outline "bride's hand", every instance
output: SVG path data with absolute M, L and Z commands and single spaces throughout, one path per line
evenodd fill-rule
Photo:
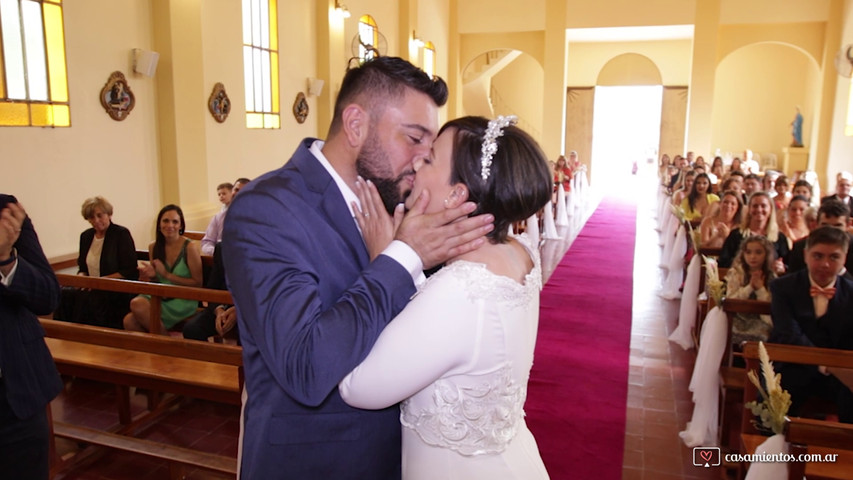
M 352 207 L 356 220 L 361 230 L 371 261 L 379 255 L 392 241 L 403 217 L 403 207 L 398 205 L 393 218 L 386 212 L 384 204 L 374 184 L 359 177 L 356 182 L 356 193 L 361 204 L 361 209 L 353 202 Z

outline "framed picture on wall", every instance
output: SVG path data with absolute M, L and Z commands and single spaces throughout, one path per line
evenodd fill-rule
M 111 118 L 117 121 L 121 121 L 125 119 L 135 106 L 135 97 L 130 88 L 123 74 L 119 71 L 115 71 L 110 76 L 100 93 L 100 101 L 105 110 Z

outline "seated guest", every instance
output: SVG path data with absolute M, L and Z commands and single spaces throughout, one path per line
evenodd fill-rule
M 851 184 L 853 184 L 853 176 L 850 172 L 844 172 L 840 172 L 837 176 L 836 193 L 832 195 L 821 198 L 821 203 L 822 203 L 830 199 L 834 199 L 843 203 L 853 212 L 853 197 L 851 197 Z
M 837 201 L 826 201 L 819 207 L 817 215 L 817 227 L 827 226 L 836 228 L 845 232 L 849 221 L 850 211 L 846 205 Z M 793 243 L 788 260 L 789 272 L 795 272 L 805 269 L 806 265 L 804 253 L 806 248 L 806 237 Z M 848 253 L 845 263 L 846 275 L 850 275 L 853 270 L 853 256 Z
M 734 157 L 729 167 L 727 172 L 730 175 L 736 172 L 742 172 L 743 172 L 743 168 L 741 160 L 739 157 Z M 742 173 L 740 174 L 743 175 Z
M 671 201 L 673 205 L 680 206 L 689 193 L 692 189 L 696 174 L 692 169 L 684 173 L 684 177 L 681 184 L 681 187 L 673 191 Z
M 776 187 L 778 179 L 784 177 L 784 175 L 780 177 L 779 173 L 772 171 L 768 171 L 763 174 L 762 180 L 762 190 L 771 194 L 771 196 L 775 199 L 778 194 L 778 191 Z M 785 178 L 784 182 L 786 191 L 787 193 L 787 179 Z
M 762 191 L 761 186 L 762 186 L 761 179 L 758 175 L 754 173 L 750 173 L 744 177 L 743 188 L 744 193 L 748 199 L 754 192 Z
M 723 160 L 721 156 L 715 156 L 712 163 L 710 174 L 715 176 L 711 178 L 716 178 L 717 180 L 713 182 L 716 183 L 722 180 L 724 175 L 724 171 Z
M 805 197 L 810 205 L 814 205 L 815 203 L 812 198 L 813 196 L 813 190 L 812 186 L 808 181 L 804 180 L 797 180 L 794 184 L 791 194 L 792 194 L 792 197 L 799 195 Z
M 853 310 L 853 280 L 840 276 L 849 246 L 849 236 L 838 228 L 820 227 L 808 235 L 805 255 L 806 269 L 778 279 L 770 283 L 772 312 L 774 328 L 769 341 L 775 343 L 849 350 L 853 350 L 853 322 L 850 317 Z M 776 372 L 781 374 L 782 385 L 791 395 L 792 404 L 788 415 L 798 415 L 803 404 L 810 396 L 817 396 L 837 403 L 839 420 L 846 423 L 853 423 L 853 393 L 824 367 L 776 363 Z
M 685 214 L 685 219 L 689 221 L 698 220 L 702 218 L 709 206 L 721 200 L 717 195 L 710 193 L 711 183 L 707 174 L 703 173 L 699 173 L 695 178 L 688 194 L 682 201 L 680 205 Z
M 783 210 L 787 207 L 793 196 L 791 192 L 788 191 L 789 185 L 786 175 L 780 175 L 773 183 L 773 190 L 775 191 L 774 202 L 777 210 Z M 765 178 L 769 175 L 768 173 Z
M 795 196 L 790 201 L 785 209 L 777 212 L 780 231 L 787 237 L 790 248 L 795 241 L 805 238 L 810 231 L 805 218 L 805 211 L 808 207 L 808 203 L 806 198 L 799 196 Z
M 776 253 L 774 271 L 778 275 L 784 274 L 786 268 L 783 260 L 788 254 L 789 249 L 787 239 L 783 233 L 779 232 L 778 224 L 775 217 L 775 209 L 767 192 L 758 191 L 750 197 L 745 218 L 740 227 L 732 231 L 724 242 L 718 262 L 721 268 L 730 268 L 734 258 L 744 238 L 751 235 L 763 235 L 774 244 Z
M 676 155 L 673 160 L 673 164 L 675 168 L 671 171 L 671 176 L 668 185 L 670 191 L 673 192 L 682 188 L 685 173 L 690 170 L 690 166 L 688 160 L 680 155 Z
M 182 330 L 183 337 L 187 339 L 206 341 L 210 336 L 218 335 L 223 336 L 236 327 L 236 308 L 232 305 L 211 303 L 202 311 L 198 313 L 186 323 Z M 214 264 L 207 282 L 206 288 L 221 290 L 227 290 L 225 275 L 221 252 L 221 242 L 215 246 L 213 257 Z
M 766 237 L 756 235 L 745 238 L 726 276 L 726 298 L 770 301 L 771 296 L 768 287 L 769 282 L 776 277 L 774 272 L 775 248 Z M 732 327 L 732 343 L 738 345 L 747 341 L 766 341 L 774 325 L 769 315 L 739 314 L 734 317 Z
M 573 176 L 572 169 L 568 166 L 566 156 L 560 155 L 557 160 L 554 170 L 554 180 L 555 190 L 562 184 L 565 192 L 569 192 L 571 188 L 571 183 Z
M 185 229 L 184 215 L 180 207 L 171 204 L 163 207 L 158 214 L 156 240 L 149 245 L 149 263 L 140 270 L 140 279 L 165 284 L 199 287 L 202 285 L 202 263 L 198 244 L 183 236 Z M 164 332 L 194 313 L 198 306 L 198 301 L 178 298 L 162 299 L 161 306 L 161 318 Z M 125 316 L 123 322 L 126 330 L 141 331 L 150 331 L 150 296 L 140 295 L 131 300 L 131 312 Z
M 224 182 L 217 186 L 217 195 L 219 200 L 222 204 L 221 210 L 226 210 L 230 204 L 232 197 L 233 185 L 229 182 Z
M 721 248 L 725 240 L 733 229 L 737 228 L 741 222 L 742 210 L 743 210 L 739 195 L 733 191 L 726 191 L 722 196 L 720 201 L 712 204 L 709 209 L 709 214 L 704 217 L 700 226 L 701 242 L 701 248 L 711 248 L 716 249 Z
M 741 196 L 741 201 L 745 206 L 748 202 L 748 196 L 744 190 L 744 182 L 745 177 L 743 173 L 739 171 L 734 171 L 729 174 L 728 179 L 735 182 L 731 187 L 731 189 L 737 191 Z
M 136 249 L 129 229 L 111 222 L 114 207 L 103 197 L 98 196 L 84 200 L 80 214 L 93 226 L 80 234 L 78 260 L 78 275 L 98 277 L 137 280 L 138 276 Z M 112 328 L 122 328 L 122 318 L 128 313 L 131 295 L 123 293 L 73 288 L 62 288 L 62 300 L 59 308 L 54 315 L 56 319 Z
M 201 251 L 203 255 L 213 255 L 214 249 L 216 244 L 221 241 L 222 235 L 222 230 L 227 209 L 233 199 L 242 187 L 250 181 L 245 178 L 239 178 L 233 185 L 228 198 L 228 203 L 224 205 L 223 209 L 212 218 L 206 230 L 201 242 Z M 232 185 L 229 183 L 220 185 L 220 188 L 226 185 Z M 219 199 L 222 200 L 221 194 Z

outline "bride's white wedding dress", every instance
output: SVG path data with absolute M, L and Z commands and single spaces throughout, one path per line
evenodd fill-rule
M 401 422 L 403 426 L 403 480 L 430 479 L 488 480 L 507 479 L 535 480 L 548 478 L 535 441 L 524 420 L 524 405 L 538 326 L 541 271 L 538 254 L 533 253 L 534 267 L 526 277 L 523 285 L 509 278 L 492 273 L 482 264 L 460 261 L 449 264 L 433 275 L 405 309 L 384 330 L 367 358 L 341 382 L 339 389 L 345 401 L 353 406 L 370 409 L 383 408 L 401 401 Z M 516 237 L 532 252 L 524 237 Z

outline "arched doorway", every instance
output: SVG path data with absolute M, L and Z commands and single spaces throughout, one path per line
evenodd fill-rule
M 594 93 L 590 182 L 605 191 L 624 192 L 633 190 L 626 183 L 637 170 L 648 171 L 649 159 L 653 165 L 660 147 L 662 86 L 661 75 L 656 65 L 647 57 L 633 53 L 626 53 L 614 57 L 604 65 L 599 73 Z

